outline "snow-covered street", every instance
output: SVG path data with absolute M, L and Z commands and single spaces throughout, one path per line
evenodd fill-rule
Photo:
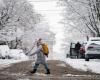
M 90 61 L 86 61 L 83 59 L 71 59 L 69 58 L 63 61 L 67 63 L 65 64 L 68 64 L 74 68 L 81 71 L 88 71 L 96 73 L 99 73 L 100 75 L 100 69 L 99 68 L 100 64 L 100 60 L 98 59 L 91 59 Z M 27 61 L 25 60 L 18 60 L 10 59 L 6 59 L 4 60 L 0 59 L 0 69 L 3 68 L 10 66 L 14 63 L 22 62 L 23 61 Z M 60 66 L 64 67 L 67 65 L 63 64 L 59 64 L 56 66 Z
M 43 66 L 41 64 L 38 69 L 38 70 L 35 74 L 31 74 L 30 72 L 32 69 L 32 67 L 33 61 L 28 60 L 30 61 L 25 61 L 18 63 L 16 63 L 10 66 L 0 70 L 0 80 L 89 80 L 93 79 L 94 80 L 98 80 L 100 79 L 100 75 L 98 74 L 85 71 L 83 71 L 77 70 L 73 68 L 64 62 L 63 61 L 53 60 L 49 60 L 48 63 L 50 68 L 51 74 L 49 75 L 45 74 L 45 71 Z
M 100 68 L 99 70 L 100 64 L 100 0 L 0 0 L 0 80 L 100 80 Z

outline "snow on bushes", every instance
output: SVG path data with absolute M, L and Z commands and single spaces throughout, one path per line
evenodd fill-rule
M 18 59 L 16 60 L 20 59 L 24 59 L 25 60 L 29 58 L 24 54 L 23 50 L 19 49 L 9 49 L 8 45 L 0 45 L 0 58 L 3 59 Z

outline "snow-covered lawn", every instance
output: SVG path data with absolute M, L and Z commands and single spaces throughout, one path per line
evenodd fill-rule
M 97 73 L 100 73 L 100 68 L 99 70 L 100 66 L 100 60 L 98 59 L 91 59 L 90 61 L 86 61 L 83 59 L 69 59 L 69 58 L 65 60 L 65 62 L 74 68 L 79 69 L 77 70 L 89 71 Z

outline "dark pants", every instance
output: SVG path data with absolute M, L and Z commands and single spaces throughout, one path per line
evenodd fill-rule
M 79 50 L 75 50 L 77 58 L 79 58 Z

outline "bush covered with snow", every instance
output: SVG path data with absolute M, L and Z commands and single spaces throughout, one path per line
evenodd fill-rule
M 8 45 L 0 45 L 0 57 L 7 57 L 5 56 L 9 55 L 9 53 L 10 49 L 9 49 Z
M 24 59 L 25 60 L 29 58 L 24 54 L 23 50 L 19 49 L 9 49 L 8 45 L 0 45 L 0 58 L 5 59 L 18 59 L 16 60 L 20 59 Z
M 28 59 L 28 57 L 24 54 L 23 50 L 19 49 L 10 49 L 10 56 L 15 59 Z

